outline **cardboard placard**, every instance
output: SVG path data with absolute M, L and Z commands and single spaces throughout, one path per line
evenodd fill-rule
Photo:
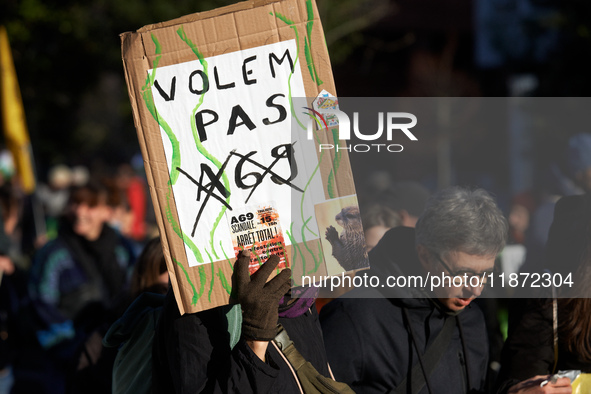
M 270 253 L 281 253 L 281 266 L 292 267 L 295 285 L 301 282 L 301 275 L 327 275 L 325 257 L 333 254 L 320 242 L 330 233 L 333 245 L 340 242 L 338 233 L 332 224 L 317 224 L 315 209 L 320 205 L 342 208 L 343 201 L 354 211 L 355 191 L 347 152 L 321 154 L 316 147 L 323 141 L 333 140 L 335 134 L 329 130 L 317 130 L 314 139 L 307 138 L 306 125 L 309 117 L 301 107 L 307 107 L 306 97 L 316 97 L 322 90 L 336 96 L 328 54 L 316 6 L 312 0 L 250 1 L 149 26 L 121 36 L 124 68 L 135 121 L 170 277 L 181 313 L 195 312 L 226 304 L 230 301 L 233 265 L 238 251 L 246 247 L 254 251 L 253 270 Z

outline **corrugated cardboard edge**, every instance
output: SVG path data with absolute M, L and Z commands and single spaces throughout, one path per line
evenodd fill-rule
M 159 229 L 165 228 L 166 222 L 162 216 L 164 211 L 161 209 L 162 205 L 156 190 L 155 181 L 152 168 L 150 164 L 150 151 L 147 149 L 146 136 L 142 125 L 141 116 L 145 111 L 140 110 L 138 103 L 142 103 L 141 93 L 136 90 L 136 86 L 133 79 L 130 74 L 131 73 L 130 66 L 124 57 L 123 59 L 124 71 L 132 108 L 133 116 L 141 152 L 144 159 L 144 164 L 149 190 L 155 211 L 155 215 Z M 167 231 L 160 231 L 161 242 L 167 266 L 168 272 L 175 272 L 176 269 L 172 260 L 172 254 L 170 248 L 170 242 L 168 238 Z M 138 47 L 137 40 L 141 40 L 141 36 L 132 34 L 121 34 L 122 46 L 122 53 L 126 53 L 133 52 L 133 49 Z M 169 275 L 171 283 L 175 292 L 180 290 L 176 275 Z M 179 303 L 181 314 L 185 313 L 184 303 Z
M 177 26 L 272 4 L 274 10 L 292 7 L 302 15 L 304 1 L 284 0 L 280 1 L 248 1 L 206 12 L 190 15 L 173 20 L 143 27 L 134 33 L 121 34 L 124 68 L 134 115 L 134 119 L 143 156 L 150 190 L 159 227 L 166 231 L 161 231 L 161 238 L 169 271 L 177 274 L 171 276 L 171 281 L 179 306 L 181 314 L 198 311 L 229 303 L 229 296 L 223 289 L 215 288 L 206 289 L 204 285 L 212 283 L 210 279 L 221 272 L 230 281 L 234 257 L 229 265 L 223 261 L 202 266 L 206 277 L 205 284 L 197 273 L 197 267 L 189 268 L 186 258 L 184 241 L 175 232 L 165 213 L 165 207 L 169 204 L 173 220 L 179 223 L 172 191 L 156 185 L 167 185 L 170 178 L 166 162 L 158 161 L 149 156 L 151 151 L 153 155 L 164 157 L 164 150 L 158 123 L 153 118 L 143 103 L 141 88 L 141 78 L 145 78 L 147 70 L 152 68 L 152 62 L 155 57 L 155 44 L 150 40 L 144 41 L 151 32 Z M 323 88 L 336 96 L 330 63 L 316 4 L 312 2 L 314 9 L 313 43 L 311 56 L 316 63 L 317 71 L 324 83 L 320 87 L 310 80 L 304 54 L 304 39 L 300 40 L 299 54 L 301 71 L 304 78 L 307 95 L 316 96 Z M 337 179 L 343 184 L 338 186 L 336 197 L 355 193 L 352 176 L 338 176 L 347 172 L 340 169 L 337 173 Z M 312 253 L 318 254 L 321 246 L 316 243 L 308 243 L 308 245 L 298 244 L 300 256 L 309 259 Z M 193 304 L 189 294 L 196 291 L 193 283 L 199 281 L 200 302 Z M 281 25 L 282 33 L 278 37 L 285 36 L 285 32 L 292 30 Z M 317 275 L 325 274 L 324 264 L 320 266 Z M 288 256 L 292 256 L 297 252 L 288 246 Z M 215 56 L 219 53 L 206 53 L 205 57 Z M 178 266 L 186 267 L 187 272 L 182 273 Z M 271 42 L 261 42 L 250 47 L 266 44 Z M 209 302 L 205 304 L 205 291 Z M 345 167 L 350 169 L 347 158 Z M 345 194 L 340 193 L 344 186 Z M 167 194 L 171 200 L 166 202 Z M 299 275 L 296 268 L 294 275 Z M 304 24 L 306 20 L 297 23 Z
M 280 0 L 258 0 L 256 1 L 245 1 L 207 11 L 195 13 L 163 22 L 147 25 L 137 30 L 138 33 L 142 33 L 158 29 L 177 25 L 184 24 L 228 14 L 255 8 L 282 1 Z

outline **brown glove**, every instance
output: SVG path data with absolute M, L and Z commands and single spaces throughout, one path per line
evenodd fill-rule
M 278 312 L 278 305 L 280 298 L 291 288 L 291 269 L 285 269 L 266 284 L 266 280 L 276 267 L 281 259 L 273 254 L 251 277 L 249 273 L 250 251 L 243 251 L 239 256 L 235 265 L 233 276 L 233 297 L 241 306 L 243 315 L 242 334 L 245 339 L 268 341 L 273 339 L 277 335 Z

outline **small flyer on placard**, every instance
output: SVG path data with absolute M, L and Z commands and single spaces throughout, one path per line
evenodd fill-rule
M 280 257 L 280 261 L 277 267 L 278 270 L 289 267 L 283 234 L 281 228 L 278 212 L 274 203 L 270 202 L 271 203 L 254 206 L 247 206 L 240 209 L 235 209 L 226 214 L 230 229 L 234 250 L 236 257 L 241 250 L 250 249 L 252 252 L 249 270 L 252 275 L 268 258 L 270 255 L 275 254 Z
M 315 110 L 328 110 L 326 109 L 339 110 L 338 98 L 331 94 L 325 90 L 322 90 L 314 101 L 313 104 Z M 323 113 L 322 117 L 326 122 L 325 127 L 334 127 L 339 125 L 338 118 L 334 113 Z

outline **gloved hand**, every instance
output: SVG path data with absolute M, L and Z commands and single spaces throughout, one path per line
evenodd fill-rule
M 242 334 L 245 339 L 261 341 L 270 341 L 277 335 L 278 305 L 280 299 L 291 287 L 290 279 L 292 270 L 286 268 L 266 284 L 266 280 L 276 267 L 281 259 L 274 254 L 253 274 L 249 276 L 250 251 L 242 251 L 235 264 L 233 276 L 233 297 L 241 306 L 243 315 Z

